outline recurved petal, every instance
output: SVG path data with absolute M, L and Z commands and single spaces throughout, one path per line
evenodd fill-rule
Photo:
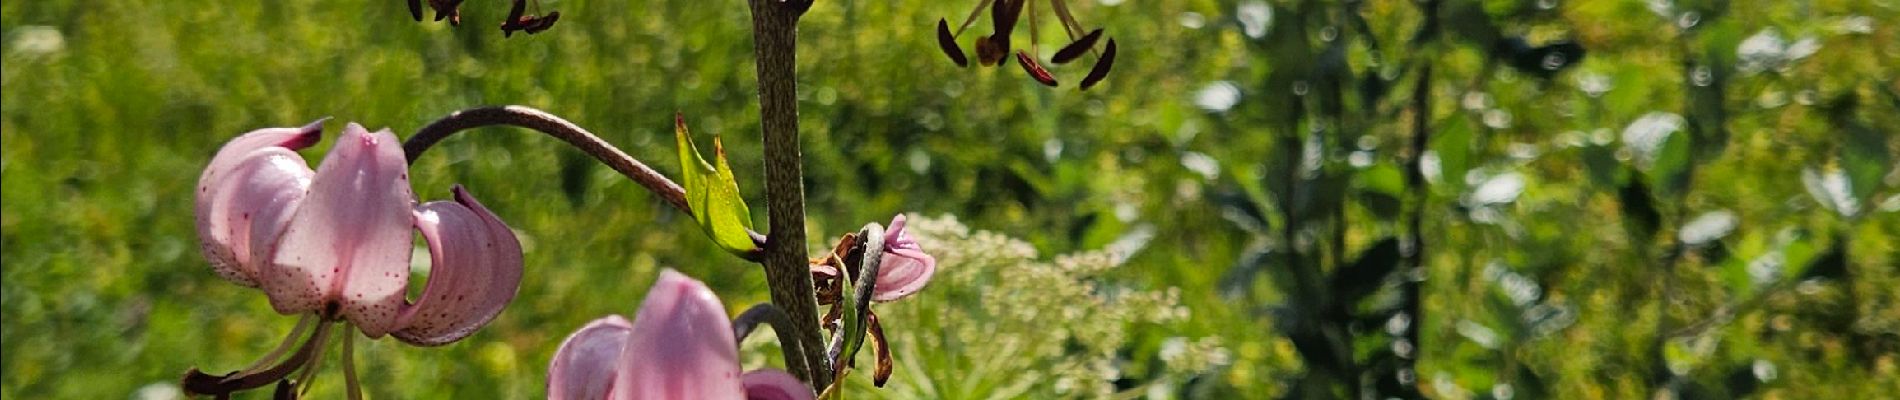
M 456 201 L 436 201 L 423 204 L 415 211 L 415 221 L 430 249 L 432 267 L 430 277 L 417 301 L 403 310 L 391 335 L 409 343 L 426 346 L 441 345 L 462 339 L 493 319 L 515 296 L 523 274 L 522 251 L 518 240 L 507 226 L 458 185 L 452 189 Z
M 286 184 L 308 185 L 309 167 L 293 150 L 309 146 L 320 140 L 322 119 L 300 128 L 265 128 L 244 134 L 225 144 L 201 173 L 196 193 L 195 214 L 202 251 L 217 272 L 227 279 L 244 286 L 256 286 L 257 263 L 250 256 L 250 223 L 245 222 L 247 218 L 257 218 L 253 214 L 268 209 L 256 200 L 279 198 L 278 194 L 294 191 L 286 188 Z M 294 192 L 302 192 L 302 187 L 296 187 Z
M 809 400 L 814 398 L 814 392 L 800 380 L 785 371 L 773 369 L 762 369 L 746 372 L 741 378 L 745 393 L 745 398 L 749 400 Z
M 378 338 L 390 330 L 403 306 L 410 261 L 414 198 L 410 190 L 404 153 L 394 135 L 386 130 L 371 133 L 355 123 L 348 124 L 314 175 L 305 198 L 279 239 L 271 265 L 259 275 L 275 309 L 283 314 L 316 310 L 333 301 L 339 304 L 339 315 L 358 326 L 369 337 Z
M 934 273 L 936 262 L 932 256 L 924 253 L 919 249 L 888 249 L 882 258 L 873 300 L 880 301 L 892 301 L 914 294 L 926 286 Z
M 924 252 L 920 245 L 905 231 L 907 220 L 904 215 L 900 214 L 894 218 L 886 232 L 884 243 L 885 251 L 880 260 L 877 283 L 873 299 L 877 301 L 891 301 L 911 295 L 925 287 L 934 273 L 936 261 L 934 257 Z
M 631 336 L 617 364 L 622 368 L 613 385 L 614 399 L 742 399 L 744 394 L 740 379 L 741 371 L 731 324 L 719 299 L 702 283 L 668 268 L 649 291 L 633 323 Z
M 607 398 L 615 377 L 622 368 L 617 363 L 632 331 L 632 324 L 621 316 L 612 315 L 591 322 L 565 339 L 551 361 L 548 374 L 547 393 L 550 400 L 586 399 L 590 400 Z

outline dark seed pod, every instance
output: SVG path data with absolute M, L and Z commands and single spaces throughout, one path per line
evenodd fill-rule
M 1104 31 L 1098 28 L 1062 48 L 1052 57 L 1051 62 L 1058 64 L 1064 64 L 1072 61 L 1081 56 L 1094 46 Z
M 553 11 L 543 16 L 535 18 L 534 23 L 524 28 L 525 32 L 529 34 L 535 34 L 548 29 L 552 27 L 559 18 L 561 14 L 557 11 Z
M 1030 76 L 1037 81 L 1047 86 L 1054 87 L 1058 85 L 1057 80 L 1026 51 L 1017 51 L 1016 58 L 1019 63 Z
M 937 37 L 940 48 L 948 57 L 960 67 L 968 67 L 968 59 L 957 44 L 953 35 L 947 25 L 947 21 L 940 18 L 937 30 Z
M 414 20 L 420 23 L 423 19 L 421 0 L 408 0 L 407 2 L 408 8 Z
M 1106 44 L 1100 59 L 1092 67 L 1090 71 L 1083 79 L 1080 85 L 1080 90 L 1086 90 L 1098 83 L 1106 77 L 1113 65 L 1114 60 L 1117 53 L 1117 49 L 1114 39 L 1109 39 Z

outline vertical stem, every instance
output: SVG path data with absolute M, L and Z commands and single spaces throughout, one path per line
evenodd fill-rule
M 1419 336 L 1424 321 L 1421 286 L 1426 276 L 1422 263 L 1424 243 L 1422 233 L 1422 221 L 1427 200 L 1427 192 L 1421 167 L 1421 160 L 1430 140 L 1429 122 L 1431 118 L 1430 89 L 1432 74 L 1431 64 L 1427 63 L 1420 67 L 1420 74 L 1413 93 L 1413 130 L 1408 157 L 1405 161 L 1405 190 L 1409 198 L 1409 214 L 1406 218 L 1406 233 L 1401 246 L 1401 288 L 1404 307 L 1403 313 L 1411 321 L 1404 331 L 1403 340 L 1413 349 L 1411 354 L 1400 356 L 1399 373 L 1411 375 L 1414 385 L 1405 385 L 1405 398 L 1421 398 L 1416 390 L 1416 363 L 1424 349 L 1420 342 Z
M 1401 397 L 1409 399 L 1424 398 L 1418 390 L 1417 362 L 1426 348 L 1419 339 L 1424 323 L 1422 286 L 1428 275 L 1423 265 L 1424 244 L 1422 226 L 1429 191 L 1423 175 L 1422 158 L 1430 143 L 1431 102 L 1432 60 L 1437 52 L 1436 40 L 1438 32 L 1438 0 L 1419 3 L 1426 20 L 1417 35 L 1414 49 L 1427 54 L 1413 59 L 1420 64 L 1419 73 L 1412 95 L 1413 107 L 1412 133 L 1404 168 L 1406 201 L 1410 215 L 1405 217 L 1406 229 L 1400 248 L 1401 293 L 1404 313 L 1409 319 L 1402 340 L 1411 346 L 1412 353 L 1399 356 L 1398 374 L 1411 377 L 1411 382 L 1403 382 Z
M 764 257 L 764 265 L 773 303 L 783 309 L 790 318 L 793 337 L 800 342 L 796 350 L 788 347 L 785 355 L 787 368 L 820 391 L 830 384 L 818 322 L 817 303 L 809 271 L 806 241 L 802 164 L 797 118 L 796 87 L 796 26 L 799 18 L 812 3 L 808 0 L 748 0 L 752 16 L 763 141 L 769 228 Z

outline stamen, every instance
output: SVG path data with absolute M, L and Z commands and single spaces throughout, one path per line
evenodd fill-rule
M 1098 28 L 1062 48 L 1052 57 L 1051 61 L 1057 64 L 1063 64 L 1074 60 L 1093 48 L 1096 41 L 1101 37 L 1103 30 Z
M 1081 82 L 1080 90 L 1086 90 L 1094 85 L 1104 79 L 1112 67 L 1117 52 L 1117 48 L 1114 39 L 1109 39 L 1100 58 Z
M 268 367 L 288 351 L 307 330 L 311 322 L 316 319 L 315 315 L 306 313 L 300 319 L 298 323 L 278 346 L 248 367 L 241 370 L 236 375 L 249 375 Z
M 974 22 L 985 8 L 991 6 L 994 0 L 982 0 L 978 5 L 952 35 L 954 37 L 960 37 L 960 34 Z
M 946 20 L 940 18 L 937 31 L 937 37 L 940 48 L 954 62 L 960 67 L 968 67 L 968 60 L 955 41 L 955 35 L 950 32 Z
M 1036 23 L 1038 19 L 1034 3 L 1024 0 L 1025 5 L 1028 9 L 1029 19 L 1028 17 L 1031 42 L 1030 52 L 1032 56 L 1039 55 L 1039 30 Z
M 1074 40 L 1077 34 L 1082 32 L 1082 28 L 1073 15 L 1062 0 L 1049 0 L 1058 17 L 1062 22 L 1066 32 L 1072 41 Z
M 231 373 L 221 376 L 213 376 L 196 369 L 189 370 L 182 380 L 181 387 L 188 394 L 224 396 L 234 392 L 258 388 L 273 383 L 278 383 L 292 373 L 307 366 L 320 350 L 321 338 L 327 336 L 329 324 L 319 322 L 311 340 L 307 341 L 287 359 L 277 365 L 266 370 L 250 374 Z
M 323 357 L 316 357 L 309 362 L 296 380 L 297 384 L 303 386 L 299 390 L 299 397 L 303 397 L 307 395 L 312 385 L 315 372 L 320 369 Z M 329 333 L 328 328 L 333 324 L 326 322 L 320 323 L 319 331 L 314 338 L 316 352 L 319 354 L 326 352 L 329 341 Z M 348 329 L 340 329 L 345 336 L 350 334 Z
M 347 331 L 343 339 L 342 350 L 342 360 L 348 396 L 349 400 L 362 400 L 363 398 L 360 384 L 354 368 L 353 355 L 353 343 L 355 335 L 351 335 Z
M 1054 87 L 1058 85 L 1057 80 L 1026 51 L 1019 50 L 1016 55 L 1017 60 L 1027 73 L 1035 80 L 1047 86 Z

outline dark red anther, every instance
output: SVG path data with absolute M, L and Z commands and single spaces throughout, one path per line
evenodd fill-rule
M 1054 87 L 1058 85 L 1057 80 L 1026 51 L 1017 51 L 1016 58 L 1019 63 L 1030 76 L 1037 81 L 1047 86 Z

